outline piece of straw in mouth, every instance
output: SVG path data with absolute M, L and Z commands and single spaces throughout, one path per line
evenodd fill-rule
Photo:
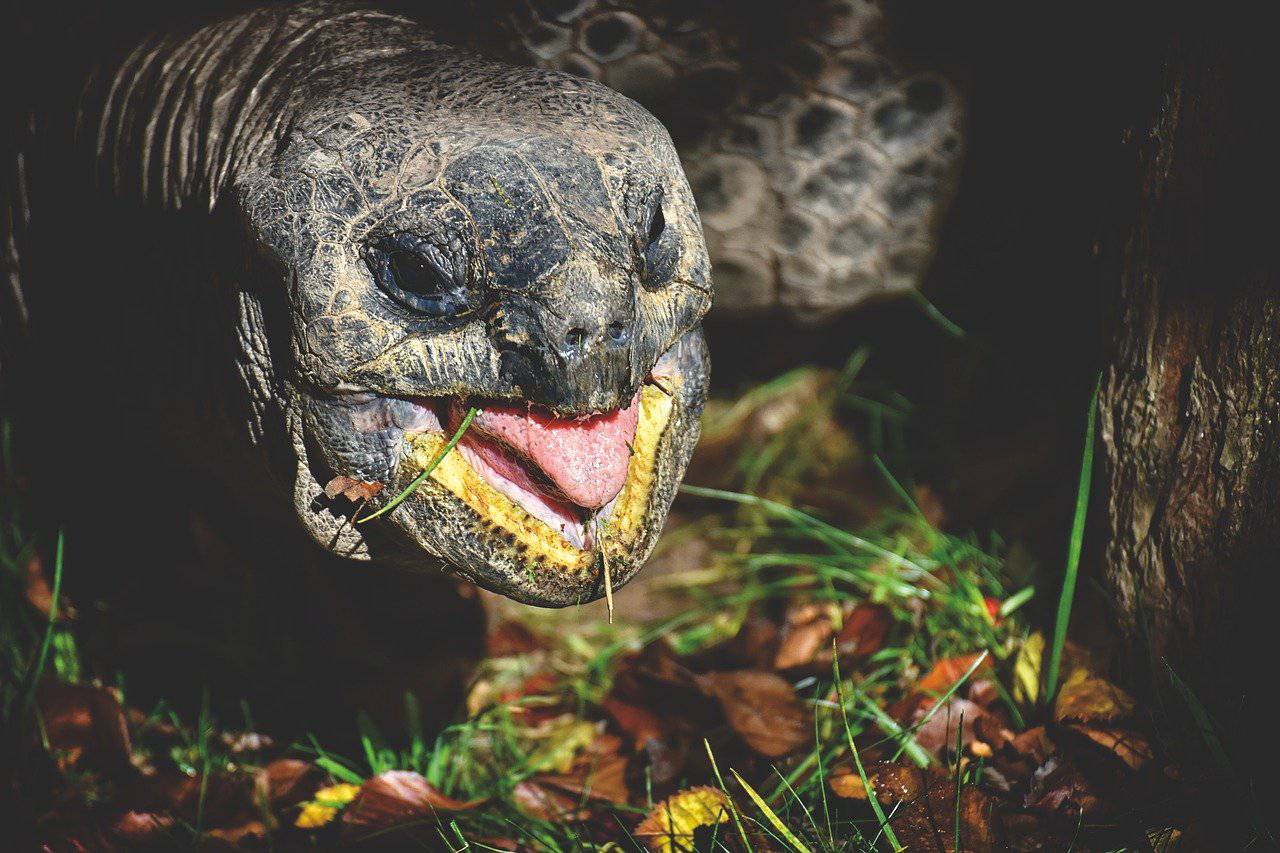
M 402 492 L 397 495 L 385 506 L 367 517 L 360 519 L 358 523 L 363 523 L 390 512 L 411 495 L 439 465 L 459 441 L 470 425 L 478 411 L 476 407 L 470 407 L 466 415 L 456 431 L 441 451 L 430 464 L 419 473 Z
M 598 519 L 593 517 L 593 524 L 597 546 L 600 550 L 600 555 L 603 573 L 609 623 L 613 624 L 614 608 L 611 573 L 607 556 L 600 530 Z

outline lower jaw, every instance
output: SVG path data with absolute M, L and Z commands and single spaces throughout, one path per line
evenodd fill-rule
M 553 496 L 535 486 L 527 476 L 520 481 L 507 476 L 490 464 L 481 448 L 464 435 L 455 450 L 489 486 L 580 550 L 591 550 L 594 546 L 596 525 L 610 519 L 617 502 L 616 497 L 599 510 L 589 510 Z
M 601 510 L 589 515 L 513 483 L 487 465 L 479 454 L 461 444 L 441 460 L 430 477 L 488 525 L 499 528 L 510 539 L 530 567 L 577 573 L 590 570 L 602 556 L 605 560 L 629 558 L 642 534 L 656 473 L 661 440 L 670 422 L 675 404 L 671 394 L 650 383 L 641 390 L 641 408 L 626 480 L 621 492 Z M 421 470 L 431 465 L 445 448 L 448 439 L 439 431 L 407 434 L 412 462 Z

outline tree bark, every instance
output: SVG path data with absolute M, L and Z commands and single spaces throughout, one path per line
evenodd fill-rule
M 1280 564 L 1280 296 L 1277 159 L 1280 143 L 1274 97 L 1275 64 L 1244 30 L 1208 32 L 1187 25 L 1164 52 L 1162 78 L 1139 149 L 1140 198 L 1124 255 L 1116 346 L 1102 380 L 1100 434 L 1108 492 L 1109 529 L 1104 566 L 1130 647 L 1161 667 L 1163 658 L 1204 697 L 1225 687 L 1239 712 L 1239 696 L 1262 677 L 1249 645 L 1261 639 L 1274 646 L 1274 578 Z

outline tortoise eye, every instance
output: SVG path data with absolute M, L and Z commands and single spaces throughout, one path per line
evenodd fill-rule
M 396 303 L 413 311 L 438 318 L 453 316 L 465 313 L 473 307 L 472 293 L 464 280 L 455 274 L 452 264 L 432 244 L 411 235 L 402 235 L 378 241 L 366 250 L 366 260 L 379 287 Z
M 644 230 L 643 245 L 641 256 L 644 282 L 651 287 L 661 286 L 669 279 L 673 271 L 676 252 L 676 242 L 669 233 L 663 209 L 661 192 L 659 191 L 651 207 Z
M 654 207 L 653 215 L 649 219 L 649 227 L 648 240 L 645 240 L 645 250 L 646 254 L 655 247 L 662 236 L 662 232 L 667 231 L 667 218 L 662 213 L 662 205 L 659 201 L 658 207 Z

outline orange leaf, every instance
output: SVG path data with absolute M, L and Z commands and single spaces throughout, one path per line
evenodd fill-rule
M 938 661 L 926 676 L 921 679 L 916 685 L 916 691 L 932 694 L 942 694 L 951 688 L 969 669 L 979 659 L 981 652 L 953 657 Z M 974 677 L 989 670 L 990 664 L 986 663 L 974 673 Z

